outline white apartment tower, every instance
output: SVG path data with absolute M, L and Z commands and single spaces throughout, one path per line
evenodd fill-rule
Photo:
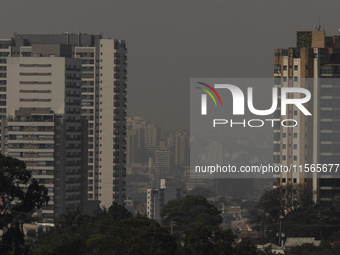
M 126 128 L 127 64 L 127 51 L 125 41 L 112 39 L 104 39 L 101 34 L 97 35 L 62 33 L 64 34 L 17 34 L 11 39 L 0 40 L 0 116 L 7 116 L 6 108 L 9 102 L 6 98 L 7 83 L 6 74 L 7 57 L 17 57 L 22 58 L 35 56 L 43 50 L 46 57 L 57 57 L 54 52 L 57 48 L 68 53 L 70 58 L 81 60 L 81 116 L 88 122 L 87 137 L 87 160 L 87 196 L 88 200 L 101 201 L 101 206 L 109 207 L 113 201 L 123 205 L 125 196 L 126 162 Z
M 32 170 L 32 177 L 38 180 L 40 184 L 44 184 L 48 190 L 50 201 L 48 205 L 42 208 L 42 217 L 51 218 L 56 214 L 76 209 L 84 210 L 87 199 L 84 189 L 86 189 L 87 148 L 87 121 L 81 119 L 81 60 L 63 57 L 66 49 L 53 48 L 55 57 L 47 57 L 40 53 L 35 57 L 6 57 L 6 115 L 0 119 L 1 149 L 2 154 L 20 159 L 26 163 L 27 169 Z
M 295 105 L 288 105 L 287 114 L 284 118 L 297 120 L 299 124 L 295 127 L 283 127 L 279 125 L 274 126 L 274 149 L 273 158 L 274 164 L 305 166 L 305 164 L 321 164 L 328 166 L 328 170 L 324 172 L 305 173 L 304 171 L 276 174 L 273 188 L 290 184 L 302 184 L 314 192 L 314 200 L 321 201 L 330 201 L 340 193 L 340 181 L 339 176 L 335 174 L 335 170 L 330 173 L 330 164 L 338 164 L 340 145 L 340 105 L 339 101 L 340 95 L 340 36 L 326 36 L 325 31 L 318 30 L 297 32 L 297 46 L 286 49 L 275 49 L 274 56 L 274 78 L 276 87 L 305 87 L 311 92 L 311 100 L 305 104 L 313 116 L 304 116 Z M 281 109 L 277 108 L 274 118 L 280 118 Z M 292 95 L 296 98 L 300 95 Z

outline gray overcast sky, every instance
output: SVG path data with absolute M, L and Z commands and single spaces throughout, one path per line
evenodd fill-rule
M 128 48 L 128 115 L 143 115 L 168 130 L 189 129 L 189 77 L 271 77 L 273 70 L 273 48 L 295 46 L 296 30 L 313 30 L 313 26 L 320 21 L 327 35 L 339 34 L 340 22 L 340 2 L 336 0 L 236 0 L 232 1 L 212 0 L 173 0 L 169 1 L 139 0 L 53 0 L 0 0 L 0 38 L 10 38 L 14 32 L 25 33 L 54 33 L 69 32 L 96 33 L 103 32 L 104 36 L 126 40 Z

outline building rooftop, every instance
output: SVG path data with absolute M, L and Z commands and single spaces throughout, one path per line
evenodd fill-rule
M 314 244 L 312 245 L 319 246 L 321 244 L 321 240 L 315 240 L 315 238 L 313 237 L 288 237 L 285 243 L 285 247 L 292 247 L 299 246 L 305 243 Z

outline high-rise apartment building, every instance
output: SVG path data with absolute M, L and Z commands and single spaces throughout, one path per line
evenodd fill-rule
M 338 79 L 340 75 L 340 36 L 327 36 L 318 27 L 317 31 L 311 31 L 297 32 L 297 46 L 289 49 L 276 49 L 274 59 L 274 71 L 275 87 L 303 87 L 308 89 L 312 95 L 311 100 L 305 104 L 313 116 L 306 116 L 294 105 L 287 105 L 287 116 L 282 116 L 286 119 L 295 119 L 299 124 L 295 127 L 283 127 L 277 124 L 274 128 L 274 164 L 303 166 L 307 164 L 339 164 L 340 148 L 340 83 Z M 340 179 L 335 178 L 329 172 L 309 174 L 298 171 L 275 175 L 274 187 L 290 184 L 305 184 L 308 189 L 314 189 L 314 199 L 320 201 L 329 201 L 340 192 Z M 277 108 L 274 118 L 280 118 L 281 109 Z M 297 94 L 292 97 L 301 97 Z
M 50 47 L 41 46 L 34 57 L 7 57 L 5 62 L 4 89 L 6 98 L 6 114 L 0 119 L 1 153 L 5 155 L 17 158 L 25 162 L 28 169 L 32 171 L 32 177 L 38 180 L 40 184 L 44 184 L 48 190 L 50 203 L 42 208 L 42 217 L 51 218 L 56 214 L 75 209 L 85 210 L 87 198 L 85 191 L 87 186 L 86 170 L 87 166 L 87 121 L 81 118 L 81 60 L 71 59 L 70 48 Z M 49 50 L 53 51 L 55 57 L 46 57 L 43 53 Z
M 58 57 L 57 50 L 67 53 L 70 58 L 77 59 L 81 62 L 81 112 L 82 118 L 88 121 L 88 132 L 87 136 L 88 158 L 87 172 L 88 184 L 87 196 L 89 200 L 101 200 L 101 206 L 109 207 L 114 201 L 123 205 L 125 196 L 126 162 L 126 139 L 127 69 L 127 51 L 125 41 L 112 39 L 103 39 L 102 35 L 75 34 L 65 33 L 61 34 L 39 34 L 35 35 L 25 34 L 15 34 L 14 38 L 0 40 L 0 116 L 8 116 L 7 107 L 9 103 L 7 93 L 11 83 L 7 78 L 7 62 L 9 58 L 44 57 Z
M 154 152 L 154 172 L 157 177 L 156 179 L 164 178 L 173 175 L 174 165 L 173 151 L 171 147 L 169 146 L 161 146 L 156 150 Z

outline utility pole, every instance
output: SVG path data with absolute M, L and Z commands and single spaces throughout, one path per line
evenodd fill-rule
M 170 224 L 171 222 L 171 236 L 173 233 L 173 228 L 176 223 L 175 221 L 171 221 Z
M 277 235 L 279 239 L 279 246 L 282 247 L 283 247 L 282 240 L 283 237 L 285 237 L 285 235 L 286 234 L 282 233 L 282 227 L 281 223 L 282 225 L 282 221 L 283 220 L 279 219 L 279 231 L 280 232 L 276 233 L 276 237 Z
M 281 221 L 280 219 L 279 228 L 279 245 L 281 248 Z

